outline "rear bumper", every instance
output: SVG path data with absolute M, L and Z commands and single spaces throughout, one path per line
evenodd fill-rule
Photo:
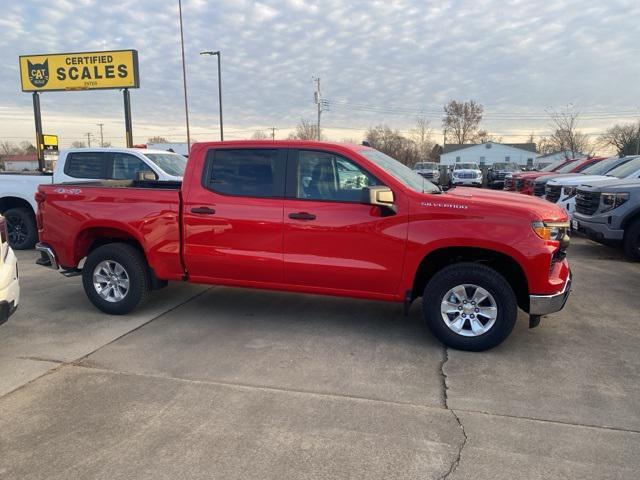
M 20 288 L 19 284 L 17 259 L 12 250 L 10 250 L 4 263 L 0 267 L 0 324 L 5 323 L 18 307 L 20 299 Z
M 40 252 L 41 256 L 37 261 L 36 259 L 36 264 L 42 266 L 49 267 L 57 271 L 59 267 L 57 257 L 54 251 L 49 245 L 42 243 L 36 243 L 35 249 Z
M 546 295 L 530 295 L 529 315 L 544 315 L 560 311 L 564 306 L 568 298 L 571 291 L 572 278 L 572 274 L 570 273 L 562 290 L 556 294 Z

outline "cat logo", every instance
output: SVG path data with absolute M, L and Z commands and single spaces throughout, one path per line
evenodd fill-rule
M 33 86 L 37 88 L 41 88 L 45 86 L 49 79 L 49 72 L 48 59 L 40 63 L 33 63 L 30 61 L 28 61 L 28 76 L 29 80 Z

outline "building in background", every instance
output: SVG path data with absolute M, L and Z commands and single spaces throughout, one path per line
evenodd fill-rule
M 532 167 L 535 161 L 538 156 L 535 143 L 504 144 L 493 142 L 488 142 L 479 144 L 445 144 L 440 159 L 440 163 L 444 165 L 454 165 L 455 163 L 472 162 L 482 165 L 490 166 L 496 163 L 502 163 L 506 162 L 515 163 L 524 167 L 528 166 Z
M 0 160 L 2 163 L 4 171 L 18 172 L 23 171 L 33 171 L 38 170 L 39 166 L 37 156 L 36 154 L 18 154 L 16 155 L 6 155 L 0 156 Z

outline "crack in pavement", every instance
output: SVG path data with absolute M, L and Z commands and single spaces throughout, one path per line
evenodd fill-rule
M 449 469 L 439 480 L 444 480 L 450 477 L 450 475 L 454 473 L 460 464 L 462 453 L 467 443 L 468 439 L 464 426 L 455 410 L 451 409 L 448 404 L 448 382 L 447 384 L 448 377 L 444 370 L 445 365 L 449 360 L 449 354 L 448 347 L 444 346 L 443 349 L 443 359 L 440 365 L 440 369 L 443 385 L 443 404 L 445 409 L 451 412 L 461 431 L 463 438 L 461 443 L 459 446 L 457 454 Z

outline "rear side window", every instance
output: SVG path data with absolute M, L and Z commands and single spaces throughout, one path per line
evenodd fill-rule
M 110 160 L 110 154 L 103 152 L 76 152 L 68 154 L 63 172 L 70 177 L 84 179 L 106 179 L 107 167 Z
M 284 186 L 286 155 L 286 151 L 281 149 L 235 149 L 231 150 L 212 150 L 207 154 L 204 186 L 217 193 L 228 195 L 252 197 L 284 197 Z
M 121 153 L 113 153 L 112 174 L 109 178 L 116 179 L 127 179 L 131 180 L 136 178 L 138 172 L 149 172 L 154 173 L 152 169 L 142 160 L 134 155 Z

